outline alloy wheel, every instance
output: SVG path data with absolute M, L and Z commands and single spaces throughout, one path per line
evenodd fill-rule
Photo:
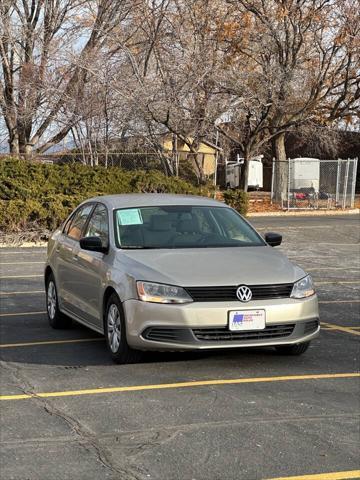
M 57 299 L 55 284 L 51 280 L 48 285 L 47 294 L 47 308 L 49 316 L 51 320 L 54 319 L 56 313 Z
M 117 353 L 120 344 L 121 334 L 121 325 L 120 314 L 117 305 L 112 303 L 108 309 L 107 320 L 107 329 L 108 341 L 110 348 L 113 353 Z

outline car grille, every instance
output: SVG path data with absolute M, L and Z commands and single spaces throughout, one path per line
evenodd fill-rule
M 312 321 L 306 322 L 304 329 L 304 334 L 308 334 L 313 332 L 317 330 L 319 325 L 319 321 L 317 320 Z
M 267 326 L 264 330 L 254 331 L 230 331 L 227 327 L 196 329 L 192 330 L 197 339 L 203 341 L 231 341 L 242 340 L 240 341 L 262 340 L 274 338 L 281 338 L 289 336 L 293 333 L 296 324 L 284 324 L 282 325 L 275 325 Z
M 186 290 L 193 299 L 195 301 L 201 301 L 205 302 L 212 301 L 238 301 L 236 294 L 238 286 L 217 286 L 215 287 L 185 287 Z M 293 287 L 293 283 L 289 283 L 285 284 L 265 285 L 248 285 L 252 292 L 252 300 L 276 299 L 285 298 L 289 298 Z

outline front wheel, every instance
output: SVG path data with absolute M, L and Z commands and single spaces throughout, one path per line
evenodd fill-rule
M 276 346 L 275 348 L 278 354 L 283 355 L 296 356 L 301 355 L 305 352 L 306 352 L 310 345 L 310 342 L 305 342 L 303 343 L 290 345 L 286 345 Z
M 49 323 L 52 328 L 57 329 L 65 329 L 70 327 L 72 322 L 70 318 L 66 316 L 59 310 L 57 290 L 54 277 L 52 272 L 47 279 L 46 284 L 46 298 L 47 314 Z
M 141 352 L 133 349 L 128 344 L 126 338 L 126 330 L 124 314 L 121 303 L 117 295 L 114 292 L 110 297 L 107 304 L 104 322 L 105 339 L 106 341 L 107 347 L 114 362 L 120 364 L 135 363 L 141 359 Z

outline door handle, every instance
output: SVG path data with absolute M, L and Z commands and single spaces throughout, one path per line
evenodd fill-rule
M 72 257 L 74 261 L 77 261 L 75 262 L 79 261 L 79 258 L 77 254 L 74 254 L 76 255 L 72 255 L 74 256 Z

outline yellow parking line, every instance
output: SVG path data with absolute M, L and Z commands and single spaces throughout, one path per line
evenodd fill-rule
M 84 338 L 82 339 L 78 339 L 58 340 L 44 341 L 30 342 L 20 343 L 4 344 L 0 344 L 0 349 L 3 348 L 26 347 L 31 346 L 47 345 L 60 344 L 77 343 L 88 342 L 99 341 L 103 341 L 103 338 Z
M 41 274 L 36 274 L 34 275 L 16 275 L 4 276 L 0 276 L 0 280 L 3 279 L 13 279 L 30 278 L 39 278 L 44 276 Z
M 338 325 L 322 322 L 321 321 L 321 325 L 329 329 L 333 330 L 337 330 L 356 335 L 360 336 L 360 332 L 357 331 L 351 327 L 340 326 Z
M 20 294 L 24 295 L 37 294 L 41 294 L 45 293 L 44 290 L 39 290 L 41 291 L 30 291 L 8 292 L 4 291 L 0 292 L 0 296 L 21 295 Z
M 9 265 L 13 266 L 18 265 L 37 264 L 43 264 L 46 262 L 42 261 L 36 261 L 32 262 L 12 262 L 0 263 L 0 266 L 5 265 Z
M 2 313 L 1 312 L 0 317 L 13 316 L 23 316 L 32 315 L 43 314 L 48 313 L 45 311 L 36 311 L 32 312 L 28 312 L 10 313 Z
M 268 479 L 266 480 L 337 480 L 360 479 L 360 470 L 353 470 L 355 471 L 332 472 L 316 474 L 304 475 L 299 476 L 283 477 L 279 477 Z
M 327 374 L 299 375 L 295 376 L 262 377 L 248 378 L 225 379 L 193 381 L 163 384 L 153 384 L 132 386 L 114 387 L 104 387 L 89 389 L 64 391 L 50 392 L 44 392 L 28 394 L 23 394 L 1 395 L 0 400 L 16 400 L 27 399 L 37 397 L 43 398 L 73 396 L 100 394 L 154 390 L 209 386 L 229 385 L 238 384 L 273 382 L 305 380 L 331 379 L 342 378 L 346 379 L 349 378 L 360 377 L 360 373 L 353 372 L 351 373 Z

